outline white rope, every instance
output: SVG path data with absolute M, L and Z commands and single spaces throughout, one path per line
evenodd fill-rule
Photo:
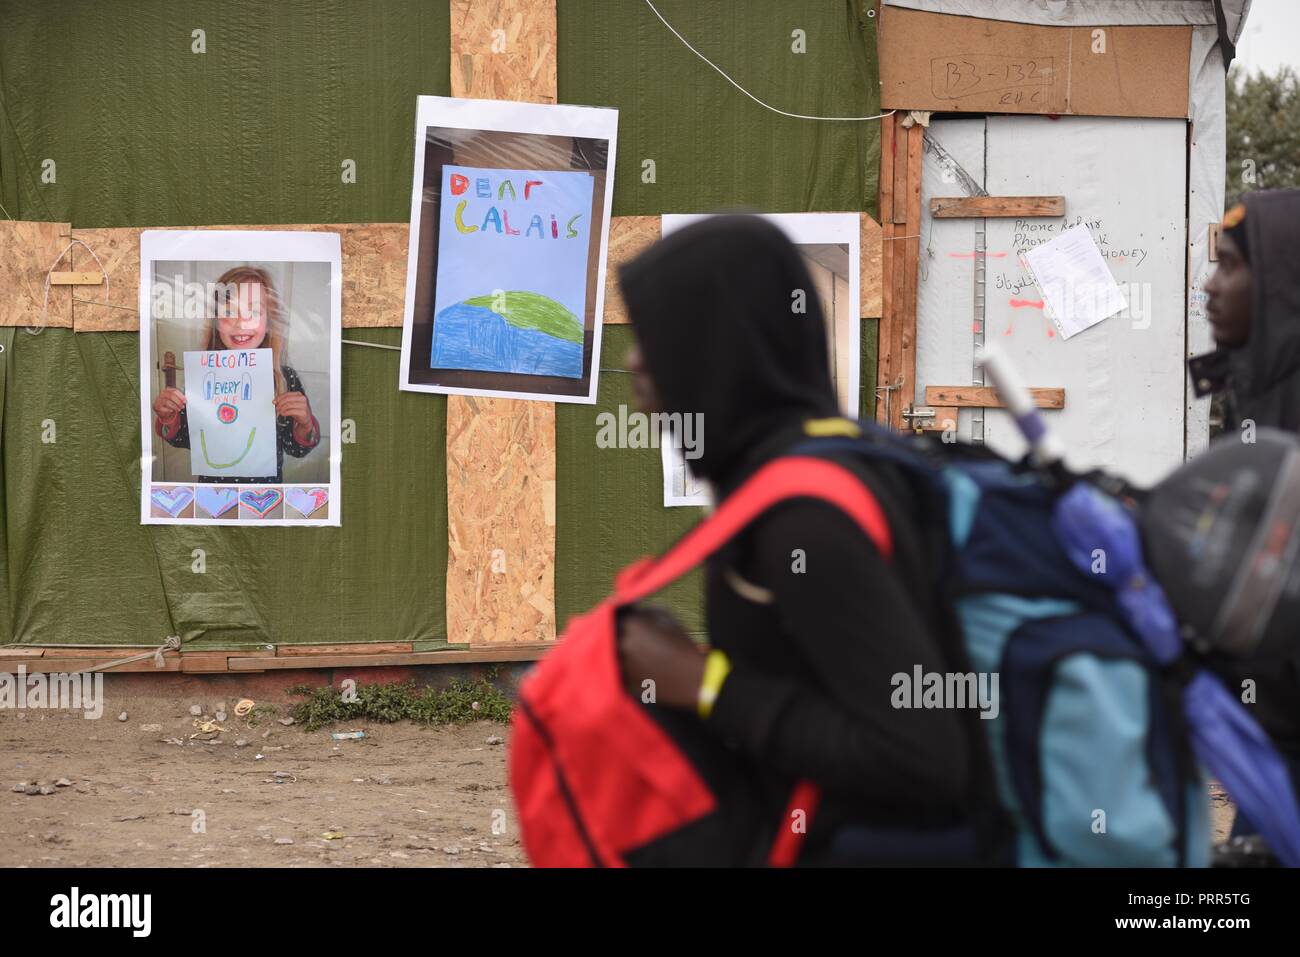
M 163 651 L 180 651 L 181 641 L 179 637 L 174 635 L 168 637 L 157 649 L 132 656 L 112 661 L 90 668 L 79 671 L 73 674 L 86 674 L 105 671 L 126 664 L 151 658 L 153 658 L 156 669 L 165 667 L 163 656 Z
M 344 344 L 374 348 L 401 352 L 401 347 L 378 343 L 373 343 L 357 340 L 341 339 L 340 341 Z
M 78 298 L 74 296 L 73 301 L 79 303 L 104 306 L 104 307 L 133 312 L 138 314 L 138 308 L 104 301 Z
M 110 291 L 110 279 L 99 258 L 93 249 L 83 241 L 74 238 L 63 250 L 49 268 L 45 277 L 43 301 L 41 316 L 42 320 L 42 326 L 27 326 L 26 331 L 32 335 L 38 335 L 48 324 L 48 299 L 50 291 L 53 271 L 74 246 L 80 245 L 86 249 L 99 267 L 104 279 L 105 297 L 108 298 Z
M 645 0 L 646 4 L 660 21 L 695 55 L 723 77 L 729 83 L 747 97 L 764 108 L 780 115 L 792 118 L 819 121 L 846 122 L 857 122 L 877 120 L 893 114 L 895 110 L 873 116 L 845 117 L 813 116 L 788 112 L 772 106 L 752 94 L 738 83 L 729 75 L 700 52 L 667 21 L 650 0 Z

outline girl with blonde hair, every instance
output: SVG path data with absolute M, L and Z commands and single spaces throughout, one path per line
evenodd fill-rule
M 217 281 L 203 345 L 206 351 L 267 348 L 272 351 L 276 394 L 274 400 L 277 417 L 277 466 L 275 475 L 263 477 L 230 477 L 194 476 L 194 481 L 251 484 L 279 483 L 283 481 L 283 457 L 285 453 L 297 458 L 306 457 L 320 442 L 320 429 L 298 374 L 287 362 L 285 355 L 289 319 L 268 272 L 260 267 L 240 266 L 226 271 Z M 155 432 L 173 447 L 189 449 L 190 445 L 185 394 L 175 387 L 166 387 L 154 399 Z

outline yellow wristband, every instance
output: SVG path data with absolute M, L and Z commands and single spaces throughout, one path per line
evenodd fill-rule
M 721 688 L 731 669 L 731 664 L 726 654 L 718 649 L 713 649 L 707 656 L 704 673 L 698 695 L 697 710 L 701 719 L 707 719 L 710 715 Z

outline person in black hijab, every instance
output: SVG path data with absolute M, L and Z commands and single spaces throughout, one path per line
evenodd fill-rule
M 1218 245 L 1218 267 L 1204 289 L 1209 297 L 1207 314 L 1216 344 L 1216 350 L 1188 361 L 1196 395 L 1220 394 L 1224 395 L 1224 427 L 1235 431 L 1246 422 L 1300 433 L 1300 189 L 1253 192 L 1225 215 Z
M 693 716 L 748 763 L 768 821 L 781 820 L 795 779 L 819 783 L 825 795 L 807 833 L 801 863 L 836 861 L 838 834 L 908 833 L 917 838 L 892 847 L 888 837 L 867 840 L 873 863 L 925 863 L 925 838 L 965 823 L 975 782 L 973 750 L 982 740 L 974 711 L 894 709 L 892 675 L 951 671 L 956 639 L 933 601 L 924 540 L 910 519 L 919 503 L 892 467 L 848 456 L 831 459 L 855 472 L 876 496 L 891 524 L 896 554 L 890 564 L 850 518 L 820 500 L 793 500 L 764 514 L 706 564 L 709 652 L 696 646 L 669 613 L 648 608 L 622 614 L 619 647 L 627 686 L 639 698 L 647 678 L 655 680 L 656 705 Z M 628 359 L 643 410 L 702 416 L 703 443 L 688 466 L 723 501 L 760 466 L 816 434 L 856 432 L 855 424 L 841 418 L 832 384 L 826 331 L 808 270 L 798 250 L 775 226 L 757 217 L 723 216 L 700 221 L 664 239 L 621 270 L 621 285 L 639 346 Z

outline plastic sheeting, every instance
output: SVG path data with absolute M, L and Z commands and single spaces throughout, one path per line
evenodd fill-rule
M 0 200 L 11 217 L 71 222 L 79 227 L 379 221 L 404 221 L 408 213 L 416 94 L 449 92 L 449 4 L 404 0 L 362 6 L 342 0 L 156 3 L 137 0 L 100 4 L 0 0 Z M 169 634 L 181 635 L 187 648 L 230 648 L 273 643 L 428 640 L 445 637 L 446 506 L 444 401 L 397 391 L 397 352 L 343 346 L 342 417 L 355 423 L 355 442 L 343 448 L 343 528 L 201 529 L 139 525 L 138 337 L 134 334 L 78 334 L 50 328 L 37 335 L 5 328 L 0 357 L 0 643 L 157 646 Z M 349 331 L 346 338 L 397 345 L 398 330 Z M 344 161 L 355 160 L 356 183 L 344 182 Z
M 0 363 L 1 452 L 0 643 L 157 646 L 170 634 L 180 635 L 187 649 L 245 647 L 273 643 L 430 640 L 443 637 L 446 554 L 445 471 L 440 464 L 445 444 L 445 399 L 402 392 L 396 388 L 396 352 L 345 345 L 342 368 L 343 419 L 354 422 L 355 443 L 343 446 L 343 528 L 228 528 L 205 526 L 144 526 L 139 523 L 139 432 L 138 335 L 46 329 L 37 336 L 11 327 L 0 331 L 4 362 Z M 348 338 L 395 345 L 400 330 L 349 330 Z
M 605 329 L 600 360 L 602 370 L 596 406 L 562 405 L 556 409 L 556 619 L 562 628 L 570 616 L 582 613 L 610 594 L 616 572 L 640 557 L 661 552 L 701 518 L 703 509 L 662 507 L 662 474 L 659 449 L 597 448 L 596 441 L 604 414 L 618 418 L 620 405 L 629 413 L 637 411 L 631 374 L 624 372 L 626 355 L 635 340 L 629 325 L 611 325 Z M 672 585 L 655 600 L 674 609 L 689 632 L 704 632 L 702 577 L 697 570 Z
M 97 4 L 66 0 L 0 0 L 0 196 L 11 218 L 71 222 L 77 227 L 212 225 L 407 221 L 417 94 L 449 94 L 449 3 L 407 0 L 357 5 L 349 0 L 191 0 L 175 3 L 128 0 Z M 344 163 L 355 162 L 355 182 L 344 182 Z
M 0 0 L 0 200 L 13 218 L 71 221 L 76 227 L 406 221 L 408 211 L 416 95 L 449 93 L 448 3 L 412 0 L 361 5 L 340 0 L 202 0 L 178 4 Z M 356 423 L 356 442 L 344 447 L 342 529 L 197 529 L 139 526 L 137 343 L 135 334 L 0 333 L 0 643 L 158 645 L 167 634 L 181 634 L 187 648 L 444 638 L 446 569 L 445 406 L 441 398 L 398 392 L 395 353 L 344 345 L 342 415 Z M 754 104 L 682 46 L 641 2 L 562 1 L 558 11 L 560 101 L 621 107 L 615 213 L 623 215 L 745 207 L 775 211 L 875 210 L 880 123 L 830 123 L 783 118 Z M 732 4 L 659 0 L 657 7 L 682 33 L 759 97 L 791 112 L 869 116 L 879 112 L 874 27 L 861 0 L 761 0 L 738 17 Z M 600 407 L 562 408 L 557 419 L 557 603 L 560 622 L 604 595 L 624 558 L 662 550 L 690 517 L 687 509 L 663 514 L 658 453 L 611 467 L 595 446 L 594 411 L 631 400 L 618 373 L 602 374 Z M 864 409 L 873 409 L 874 321 L 864 323 Z M 687 589 L 672 596 L 694 627 L 699 625 L 697 594 Z M 397 344 L 397 330 L 347 330 L 346 338 Z M 607 329 L 604 367 L 622 367 L 619 334 Z M 40 182 L 45 158 L 55 160 L 55 183 Z M 44 420 L 55 422 L 57 442 L 41 442 Z M 356 183 L 343 182 L 344 161 L 355 160 Z M 654 181 L 643 180 L 645 159 L 656 160 Z M 205 572 L 193 571 L 197 548 L 204 549 Z M 806 53 L 795 52 L 796 30 L 802 30 Z
M 876 210 L 880 121 L 847 123 L 792 119 L 772 113 L 752 101 L 683 46 L 641 1 L 613 4 L 603 0 L 563 0 L 559 8 L 559 101 L 619 107 L 620 122 L 614 209 L 615 215 L 653 215 L 669 212 L 706 212 L 733 207 L 783 212 Z M 601 450 L 595 446 L 599 413 L 636 410 L 628 374 L 620 372 L 633 335 L 627 326 L 605 328 L 596 406 L 557 408 L 556 612 L 559 625 L 609 594 L 615 572 L 635 558 L 664 551 L 699 515 L 697 508 L 663 509 L 659 450 Z M 859 0 L 752 0 L 739 17 L 733 4 L 682 0 L 656 0 L 658 11 L 691 43 L 754 95 L 788 112 L 827 116 L 871 116 L 880 112 L 874 21 Z M 694 573 L 659 596 L 694 631 L 703 631 L 700 577 Z M 863 412 L 874 416 L 876 321 L 863 323 Z M 802 30 L 805 53 L 794 52 Z
M 614 4 L 604 0 L 563 0 L 558 9 L 558 81 L 560 102 L 612 106 L 621 110 L 614 215 L 650 215 L 668 212 L 711 212 L 738 207 L 767 212 L 876 210 L 880 121 L 832 122 L 789 118 L 762 108 L 697 57 L 639 0 Z M 749 0 L 741 10 L 733 3 L 690 0 L 657 0 L 655 7 L 682 36 L 754 96 L 786 112 L 822 116 L 871 116 L 880 112 L 874 21 L 862 0 Z

